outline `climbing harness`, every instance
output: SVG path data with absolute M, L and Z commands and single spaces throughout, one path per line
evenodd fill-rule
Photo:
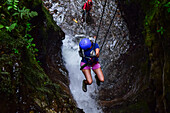
M 88 66 L 92 66 L 92 67 L 96 64 L 100 62 L 96 61 L 98 62 L 95 62 L 95 57 L 91 58 L 90 57 L 86 57 L 84 58 L 88 58 L 88 62 L 84 64 L 84 65 L 80 67 L 80 71 L 81 70 L 85 67 Z

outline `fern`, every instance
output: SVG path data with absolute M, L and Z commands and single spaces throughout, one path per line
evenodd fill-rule
M 18 9 L 18 13 L 14 13 L 14 15 L 12 16 L 19 15 L 20 15 L 20 17 L 22 20 L 24 16 L 26 19 L 30 19 L 30 18 L 38 15 L 38 13 L 34 11 L 31 11 L 30 13 L 30 9 L 26 9 L 24 6 L 23 9 L 19 10 L 21 9 Z
M 12 9 L 17 10 L 19 1 L 17 0 L 8 0 L 7 2 L 9 5 L 7 9 L 10 10 Z

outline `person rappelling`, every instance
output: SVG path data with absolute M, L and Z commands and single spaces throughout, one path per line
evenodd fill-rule
M 87 0 L 86 4 L 85 2 L 82 8 L 83 9 L 82 14 L 83 12 L 81 21 L 84 22 L 85 18 L 84 20 L 84 16 L 86 19 L 86 16 L 91 17 L 90 11 L 91 11 L 93 3 L 92 4 L 92 0 Z
M 101 69 L 101 65 L 99 63 L 99 47 L 97 43 L 93 43 L 93 41 L 92 41 L 87 38 L 83 38 L 79 43 L 80 51 L 79 49 L 79 54 L 82 58 L 80 65 L 81 66 L 80 71 L 81 69 L 83 73 L 86 79 L 87 80 L 83 80 L 82 90 L 85 92 L 87 92 L 87 85 L 91 85 L 93 81 L 92 78 L 91 71 L 91 67 L 92 69 L 96 75 L 95 78 L 96 78 L 96 82 L 99 87 L 100 83 L 100 82 L 104 82 L 104 77 L 103 73 Z

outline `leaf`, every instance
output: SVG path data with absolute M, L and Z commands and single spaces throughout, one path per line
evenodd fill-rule
M 145 25 L 148 25 L 148 22 L 145 22 Z
M 170 8 L 168 8 L 168 14 L 170 12 Z
M 32 38 L 28 40 L 28 43 L 31 43 L 33 40 L 33 38 Z
M 7 1 L 11 3 L 13 1 L 14 0 L 9 0 Z
M 28 14 L 30 11 L 30 9 L 25 9 L 25 12 Z
M 161 31 L 161 35 L 163 35 L 163 32 L 165 31 Z
M 19 13 L 15 13 L 11 16 L 19 15 Z
M 30 15 L 29 13 L 30 17 L 38 16 L 38 13 L 34 11 L 31 11 Z
M 0 25 L 0 29 L 4 28 L 4 26 L 2 25 Z
M 14 49 L 14 53 L 18 54 L 19 53 L 17 49 Z
M 15 8 L 13 9 L 17 11 L 17 8 Z
M 160 29 L 158 30 L 156 31 L 159 32 L 162 30 Z
M 15 27 L 17 24 L 18 23 L 15 23 L 13 24 L 9 27 L 9 29 L 11 32 Z
M 12 6 L 8 6 L 7 10 L 8 9 L 9 10 L 13 8 Z
M 13 7 L 17 8 L 17 5 L 13 5 Z
M 33 44 L 32 43 L 32 47 L 35 47 L 37 45 Z
M 38 52 L 39 50 L 35 48 L 35 50 L 34 48 L 35 52 Z
M 21 18 L 22 20 L 23 18 L 23 14 L 22 12 L 20 16 Z
M 31 23 L 27 23 L 27 25 L 26 23 L 27 27 L 31 25 Z
M 164 30 L 162 26 L 159 30 L 156 31 L 161 33 L 161 34 L 162 36 L 165 30 Z
M 13 1 L 12 0 L 8 0 L 8 3 L 11 4 L 12 4 Z
M 27 34 L 28 37 L 33 37 L 29 34 Z
M 27 28 L 26 27 L 27 31 L 30 31 L 31 29 L 31 24 L 29 23 L 26 24 Z
M 4 27 L 8 30 L 6 31 L 9 31 L 9 27 L 8 26 Z
M 168 2 L 168 3 L 163 6 L 167 7 L 170 7 L 170 2 Z
M 22 10 L 23 10 L 24 12 L 25 8 L 24 6 Z
M 29 17 L 30 9 L 25 9 L 25 16 L 26 14 L 27 18 L 31 18 Z
M 157 1 L 157 4 L 160 4 L 160 1 Z
M 30 45 L 26 46 L 27 50 L 30 46 L 28 46 Z
M 15 0 L 15 2 L 20 2 L 17 0 Z

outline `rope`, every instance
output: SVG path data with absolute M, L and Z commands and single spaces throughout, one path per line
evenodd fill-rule
M 85 15 L 84 13 L 85 19 L 85 23 L 86 23 L 85 27 L 86 35 L 87 37 L 87 15 L 86 10 L 84 11 Z M 87 0 L 85 4 L 86 4 L 86 8 L 87 6 Z
M 110 28 L 112 24 L 115 17 L 115 15 L 117 11 L 118 6 L 117 5 L 116 10 L 112 18 L 111 22 L 107 31 L 102 45 L 100 51 L 102 51 L 103 46 L 107 37 L 108 34 L 110 30 Z
M 87 35 L 87 20 L 86 9 L 85 12 L 85 16 L 84 14 L 85 18 L 85 21 L 86 25 L 85 25 L 86 37 Z
M 111 22 L 107 31 L 102 45 L 100 51 L 101 52 L 104 44 L 106 40 L 108 34 L 110 30 L 110 28 L 112 24 L 115 17 L 115 15 L 117 11 L 118 6 L 117 5 L 116 10 L 112 18 Z M 95 41 L 95 45 L 96 47 L 96 43 L 100 29 L 101 24 L 103 16 L 105 10 L 105 6 L 106 6 L 107 0 L 105 0 L 105 4 L 104 3 L 102 15 L 100 21 L 100 22 L 97 33 Z M 95 48 L 95 47 L 94 46 L 94 48 Z
M 102 15 L 100 21 L 100 22 L 97 33 L 96 37 L 95 42 L 96 43 L 100 29 L 101 24 L 103 16 L 105 10 L 105 6 L 106 6 L 107 0 L 105 0 L 105 4 L 104 3 Z

